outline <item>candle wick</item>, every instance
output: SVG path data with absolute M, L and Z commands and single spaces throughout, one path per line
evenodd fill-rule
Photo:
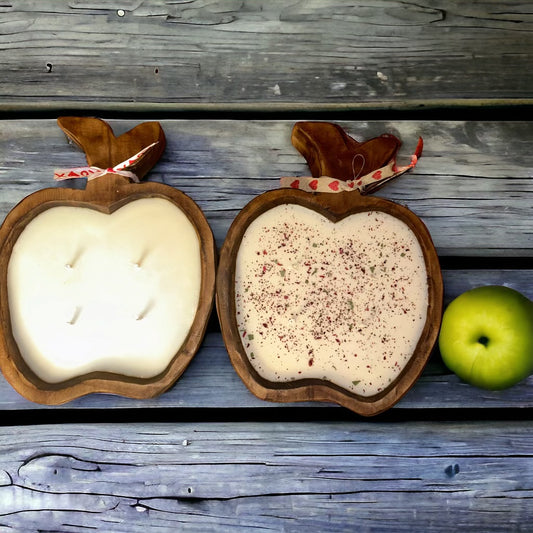
M 67 323 L 71 325 L 74 325 L 78 319 L 81 312 L 81 308 L 80 307 L 76 307 L 72 316 L 72 317 Z
M 153 300 L 150 300 L 147 304 L 142 311 L 135 316 L 135 320 L 138 321 L 144 319 L 153 306 Z
M 65 268 L 69 270 L 73 269 L 78 261 L 82 253 L 82 251 L 80 248 L 74 255 L 71 261 L 65 264 Z
M 144 261 L 147 255 L 147 251 L 143 251 L 138 260 L 133 262 L 133 264 L 135 268 L 141 268 Z

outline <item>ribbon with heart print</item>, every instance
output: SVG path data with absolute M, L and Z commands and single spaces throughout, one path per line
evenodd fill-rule
M 92 166 L 77 167 L 68 169 L 56 169 L 54 172 L 54 180 L 59 181 L 76 178 L 87 178 L 87 180 L 91 180 L 109 173 L 119 174 L 128 178 L 136 183 L 140 183 L 138 176 L 132 172 L 126 169 L 135 163 L 150 149 L 159 142 L 156 141 L 126 160 L 111 168 L 103 169 L 98 167 Z
M 280 179 L 281 188 L 293 188 L 311 192 L 323 192 L 332 193 L 357 190 L 363 194 L 368 194 L 380 188 L 387 182 L 415 167 L 422 153 L 424 140 L 420 137 L 409 164 L 404 166 L 396 166 L 396 154 L 383 166 L 373 169 L 363 175 L 359 175 L 362 169 L 368 166 L 363 153 L 357 152 L 351 156 L 351 165 L 352 176 L 326 176 L 282 177 Z

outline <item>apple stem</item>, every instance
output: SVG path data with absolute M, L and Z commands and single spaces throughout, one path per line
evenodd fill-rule
M 480 336 L 477 342 L 483 345 L 483 346 L 487 346 L 489 342 L 489 339 L 485 336 Z

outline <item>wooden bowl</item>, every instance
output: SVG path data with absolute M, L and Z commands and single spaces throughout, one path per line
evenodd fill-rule
M 260 399 L 277 402 L 319 401 L 334 402 L 365 416 L 375 415 L 391 407 L 407 392 L 422 372 L 437 338 L 442 312 L 443 284 L 438 258 L 428 230 L 420 219 L 408 209 L 385 199 L 363 196 L 357 191 L 333 194 L 323 193 L 310 193 L 293 189 L 279 189 L 262 194 L 250 202 L 238 215 L 231 226 L 221 251 L 217 277 L 216 304 L 225 344 L 234 368 L 249 390 Z M 245 231 L 256 218 L 270 209 L 282 204 L 296 204 L 315 211 L 335 223 L 352 214 L 370 211 L 380 211 L 391 215 L 404 222 L 415 234 L 422 250 L 426 268 L 428 288 L 428 303 L 426 319 L 421 336 L 410 359 L 396 379 L 382 391 L 372 396 L 360 396 L 323 379 L 304 379 L 284 382 L 270 381 L 261 376 L 252 366 L 246 353 L 237 327 L 235 292 L 236 257 Z
M 136 398 L 150 398 L 163 392 L 171 386 L 184 371 L 200 346 L 212 308 L 215 288 L 215 264 L 216 248 L 211 230 L 200 208 L 185 194 L 169 186 L 151 182 L 139 184 L 130 183 L 128 179 L 116 174 L 107 174 L 88 183 L 85 190 L 58 188 L 43 189 L 27 197 L 8 214 L 0 230 L 0 316 L 1 320 L 0 367 L 8 382 L 21 394 L 31 401 L 46 404 L 60 404 L 90 393 L 110 393 Z M 38 215 L 51 208 L 58 206 L 70 206 L 88 208 L 103 213 L 110 214 L 129 203 L 143 198 L 163 198 L 176 205 L 186 216 L 196 230 L 200 245 L 201 271 L 201 283 L 199 303 L 189 333 L 164 371 L 151 378 L 138 378 L 107 372 L 97 371 L 82 375 L 57 383 L 49 383 L 38 377 L 28 365 L 22 356 L 12 331 L 8 295 L 7 270 L 13 247 L 25 227 Z

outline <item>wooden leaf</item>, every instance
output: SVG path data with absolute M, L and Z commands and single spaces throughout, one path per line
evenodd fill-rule
M 60 117 L 57 122 L 59 126 L 85 153 L 89 165 L 105 169 L 114 167 L 153 143 L 157 143 L 128 168 L 141 179 L 154 166 L 161 156 L 166 146 L 165 136 L 161 125 L 157 122 L 147 122 L 140 124 L 118 137 L 115 136 L 109 124 L 100 119 L 88 117 Z
M 400 139 L 390 134 L 385 134 L 361 143 L 351 137 L 338 125 L 325 122 L 299 122 L 294 125 L 291 139 L 294 146 L 305 158 L 310 168 L 313 177 L 327 176 L 344 181 L 352 180 L 369 173 L 384 166 L 395 157 L 401 145 Z

